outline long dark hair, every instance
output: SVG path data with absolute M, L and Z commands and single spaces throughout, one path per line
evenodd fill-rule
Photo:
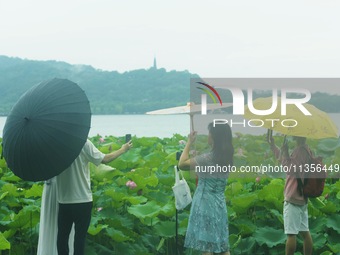
M 213 157 L 213 161 L 217 164 L 221 166 L 229 166 L 227 165 L 233 166 L 233 158 L 234 150 L 232 142 L 232 132 L 230 126 L 227 124 L 218 124 L 214 126 L 212 122 L 208 126 L 208 128 L 209 132 L 213 141 L 212 151 Z

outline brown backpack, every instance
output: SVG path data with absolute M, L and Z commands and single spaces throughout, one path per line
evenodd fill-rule
M 304 175 L 304 179 L 302 182 L 301 178 L 297 178 L 298 184 L 298 188 L 300 192 L 300 194 L 302 194 L 306 197 L 315 198 L 321 196 L 323 192 L 324 188 L 325 182 L 327 175 L 324 164 L 322 162 L 322 158 L 320 157 L 315 157 L 309 148 L 306 148 L 310 158 L 308 165 L 308 172 L 306 169 Z

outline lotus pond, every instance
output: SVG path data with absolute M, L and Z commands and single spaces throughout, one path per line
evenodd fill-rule
M 174 167 L 177 163 L 175 154 L 184 148 L 186 138 L 175 134 L 174 137 L 161 139 L 156 137 L 133 137 L 134 148 L 108 165 L 95 166 L 91 165 L 92 185 L 94 200 L 92 219 L 87 238 L 87 255 L 121 254 L 132 255 L 176 254 L 176 228 L 174 199 L 171 187 L 174 183 Z M 229 178 L 225 192 L 228 211 L 231 250 L 232 254 L 283 254 L 286 238 L 283 232 L 283 219 L 282 215 L 283 199 L 284 175 L 240 174 L 232 173 Z M 21 255 L 36 254 L 38 240 L 39 220 L 43 182 L 36 183 L 24 181 L 15 176 L 6 166 L 4 159 L 0 159 L 0 254 L 16 254 Z M 315 254 L 325 255 L 340 254 L 340 180 L 334 177 L 328 179 L 322 197 L 309 200 L 309 222 L 314 244 Z M 256 136 L 236 134 L 234 141 L 236 167 L 248 165 L 257 166 L 264 164 L 279 165 L 274 159 L 264 136 Z M 334 140 L 309 141 L 309 145 L 318 155 L 323 156 L 325 164 L 340 164 L 340 141 Z M 190 210 L 190 206 L 178 214 L 178 246 L 179 254 L 196 254 L 183 248 L 184 239 Z M 104 137 L 97 136 L 90 138 L 98 148 L 105 153 L 119 148 L 124 141 L 124 137 Z M 194 177 L 186 171 L 185 176 L 193 193 L 196 186 Z M 196 143 L 196 150 L 203 151 L 206 137 L 201 136 Z M 302 243 L 299 239 L 298 249 L 302 251 Z M 282 140 L 281 136 L 276 141 Z

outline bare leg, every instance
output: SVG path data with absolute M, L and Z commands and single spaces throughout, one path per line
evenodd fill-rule
M 287 235 L 286 248 L 286 255 L 294 255 L 296 248 L 296 235 L 289 234 Z
M 304 255 L 312 255 L 313 247 L 313 242 L 309 231 L 305 231 L 307 232 L 300 232 L 301 235 L 303 239 L 304 245 L 303 243 Z

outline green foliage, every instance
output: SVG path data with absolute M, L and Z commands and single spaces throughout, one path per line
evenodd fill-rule
M 186 139 L 178 134 L 170 138 L 141 138 L 133 137 L 134 148 L 109 165 L 91 166 L 92 186 L 94 201 L 94 206 L 87 238 L 87 255 L 123 254 L 132 255 L 175 254 L 175 241 L 176 213 L 173 194 L 171 188 L 174 183 L 173 166 L 177 164 L 176 152 L 182 150 L 184 146 L 178 141 Z M 225 193 L 228 211 L 231 253 L 236 254 L 282 254 L 286 238 L 283 232 L 283 221 L 282 216 L 284 179 L 265 175 L 248 173 L 241 175 L 235 173 L 230 175 Z M 39 217 L 43 183 L 26 182 L 13 175 L 2 158 L 0 162 L 0 249 L 11 254 L 36 254 L 38 239 Z M 314 241 L 314 254 L 335 254 L 340 252 L 339 239 L 340 241 L 340 180 L 328 178 L 323 196 L 309 200 L 309 217 L 310 228 Z M 237 135 L 234 139 L 236 167 L 239 169 L 241 165 L 259 165 L 263 163 L 278 164 L 273 158 L 264 136 Z M 310 141 L 310 145 L 317 155 L 324 154 L 324 160 L 328 162 L 338 162 L 338 140 Z M 190 211 L 190 207 L 178 213 L 178 242 L 180 254 L 190 254 L 183 246 Z M 120 148 L 124 139 L 110 136 L 105 138 L 105 142 L 101 142 L 100 137 L 90 138 L 101 151 L 106 152 Z M 195 190 L 195 179 L 185 172 L 185 176 L 192 190 Z M 206 137 L 198 137 L 197 148 L 205 148 Z M 138 187 L 131 189 L 126 186 L 127 181 L 134 181 Z M 298 249 L 302 251 L 301 239 L 298 243 Z M 237 153 L 241 149 L 243 154 Z
M 0 115 L 4 114 L 8 114 L 12 107 L 22 94 L 37 83 L 54 78 L 66 78 L 79 84 L 84 90 L 89 98 L 93 114 L 114 114 L 143 113 L 161 108 L 172 107 L 178 105 L 184 105 L 189 101 L 190 95 L 190 91 L 189 86 L 191 77 L 198 77 L 197 75 L 191 74 L 187 71 L 169 71 L 154 68 L 137 70 L 121 73 L 114 71 L 102 71 L 86 65 L 71 65 L 65 62 L 49 61 L 34 61 L 23 59 L 0 56 L 0 103 Z

